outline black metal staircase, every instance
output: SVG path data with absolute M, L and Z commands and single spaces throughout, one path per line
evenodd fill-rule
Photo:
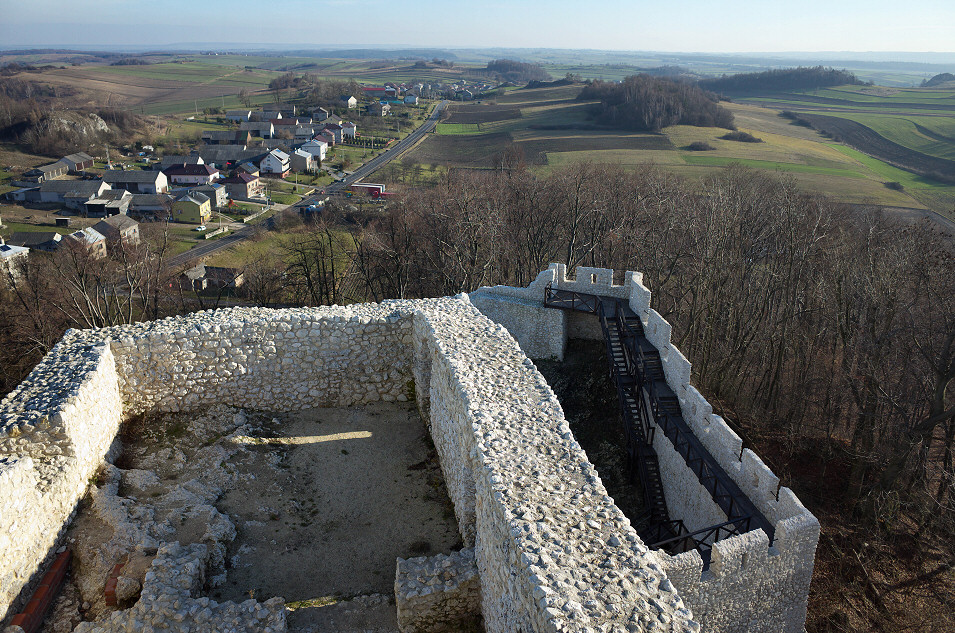
M 547 307 L 591 313 L 599 318 L 606 345 L 610 374 L 616 385 L 621 416 L 625 432 L 631 477 L 638 477 L 643 489 L 646 509 L 643 516 L 634 521 L 638 533 L 649 547 L 675 553 L 697 548 L 708 567 L 712 544 L 722 538 L 762 528 L 772 542 L 775 530 L 695 436 L 683 418 L 678 398 L 667 383 L 659 351 L 645 338 L 641 320 L 624 300 L 564 290 L 547 285 L 544 302 Z M 726 522 L 692 532 L 679 520 L 671 519 L 667 508 L 659 462 L 653 443 L 658 427 L 729 518 Z

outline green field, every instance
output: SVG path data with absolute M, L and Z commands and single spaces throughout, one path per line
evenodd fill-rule
M 955 160 L 955 112 L 950 116 L 889 115 L 850 112 L 837 115 L 866 126 L 885 138 L 898 144 L 928 155 L 946 159 Z M 810 112 L 811 114 L 833 115 L 831 112 Z
M 450 116 L 411 156 L 422 164 L 488 168 L 504 148 L 511 144 L 524 150 L 525 161 L 544 172 L 585 160 L 635 167 L 649 162 L 687 178 L 703 178 L 732 163 L 788 175 L 808 189 L 829 195 L 842 202 L 933 209 L 951 215 L 955 201 L 955 187 L 924 179 L 825 138 L 817 132 L 778 115 L 780 111 L 738 102 L 726 104 L 737 118 L 737 127 L 763 140 L 759 143 L 745 143 L 721 139 L 726 129 L 673 126 L 656 135 L 597 129 L 587 120 L 586 105 L 574 100 L 577 87 L 556 87 L 531 90 L 514 90 L 485 103 L 453 104 Z M 953 119 L 926 111 L 898 115 L 876 108 L 862 112 L 866 101 L 879 98 L 870 92 L 849 90 L 845 96 L 859 99 L 858 106 L 845 106 L 846 113 L 825 112 L 853 118 L 901 144 L 904 140 L 914 149 L 947 158 L 955 148 L 938 139 L 954 134 Z M 694 142 L 705 142 L 716 149 L 704 153 L 687 149 Z M 893 181 L 903 184 L 901 192 L 885 185 Z M 923 95 L 924 99 L 945 97 Z

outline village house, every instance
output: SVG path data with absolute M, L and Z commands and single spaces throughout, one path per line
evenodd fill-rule
M 199 186 L 192 189 L 192 191 L 204 194 L 209 197 L 213 210 L 217 210 L 223 208 L 228 204 L 228 194 L 224 185 L 217 181 L 209 184 Z
M 259 146 L 260 156 L 263 157 L 270 151 L 274 149 L 278 149 L 286 153 L 290 153 L 297 144 L 293 138 L 284 139 L 282 138 L 275 138 L 262 141 Z
M 300 148 L 300 150 L 307 152 L 320 162 L 324 160 L 328 149 L 328 142 L 321 138 L 314 138 L 304 143 Z
M 94 166 L 94 158 L 86 153 L 80 152 L 65 156 L 60 162 L 65 163 L 67 166 L 70 173 L 78 174 Z
M 207 266 L 201 263 L 183 272 L 179 278 L 180 288 L 184 290 L 192 290 L 199 292 L 209 289 L 238 289 L 244 284 L 244 274 L 239 268 Z
M 165 173 L 170 183 L 182 185 L 198 185 L 209 184 L 219 177 L 219 170 L 212 166 L 207 164 L 184 164 L 167 168 L 163 173 Z
M 205 274 L 204 276 L 207 281 L 207 287 L 219 289 L 239 289 L 244 283 L 244 274 L 241 268 L 227 267 L 205 266 Z
M 319 107 L 312 111 L 312 116 L 313 122 L 319 122 L 323 121 L 329 117 L 330 113 L 327 109 Z
M 418 97 L 414 95 L 405 95 L 403 102 L 408 105 L 418 105 Z
M 183 290 L 193 290 L 198 292 L 206 289 L 208 282 L 206 278 L 205 268 L 204 264 L 200 263 L 194 267 L 184 271 L 179 277 L 179 287 Z
M 65 177 L 69 171 L 69 167 L 63 160 L 58 162 L 46 165 L 39 166 L 23 173 L 22 179 L 27 182 L 38 183 L 43 183 L 48 181 Z
M 108 250 L 114 249 L 117 244 L 124 243 L 134 245 L 140 243 L 139 227 L 139 223 L 131 218 L 124 215 L 120 215 L 107 218 L 94 224 L 92 228 L 106 237 Z
M 168 179 L 164 173 L 155 171 L 140 171 L 108 170 L 103 172 L 103 181 L 112 188 L 121 188 L 126 189 L 132 193 L 148 193 L 153 194 L 164 193 L 168 188 Z
M 290 156 L 290 166 L 293 171 L 300 173 L 312 172 L 316 169 L 313 156 L 309 153 L 300 149 L 296 149 Z
M 41 231 L 37 232 L 16 232 L 11 235 L 7 241 L 8 244 L 22 247 L 26 247 L 35 251 L 51 252 L 55 252 L 58 248 L 62 239 L 62 234 L 52 231 Z
M 92 257 L 98 259 L 104 258 L 107 254 L 106 237 L 92 227 L 86 227 L 63 237 L 62 244 L 83 250 Z
M 5 284 L 10 285 L 16 285 L 22 277 L 20 266 L 27 258 L 30 250 L 28 247 L 5 244 L 0 237 L 0 286 Z
M 377 102 L 370 104 L 367 108 L 367 114 L 373 116 L 387 116 L 390 112 L 391 108 L 390 104 Z
M 323 129 L 314 137 L 318 140 L 324 141 L 330 147 L 335 145 L 335 137 L 333 133 L 328 130 Z
M 385 87 L 364 87 L 363 92 L 364 96 L 370 99 L 385 99 L 388 95 Z
M 175 200 L 172 206 L 172 220 L 178 222 L 198 224 L 203 225 L 211 219 L 212 212 L 210 199 L 205 194 L 194 192 L 187 192 Z
M 230 110 L 226 112 L 225 117 L 228 120 L 238 122 L 247 122 L 251 120 L 252 110 Z
M 245 162 L 237 166 L 236 171 L 238 173 L 240 172 L 248 174 L 252 176 L 258 177 L 260 172 L 259 167 L 255 163 L 249 162 Z
M 342 136 L 350 138 L 353 140 L 357 137 L 357 125 L 354 123 L 349 121 L 341 124 L 342 132 Z
M 306 126 L 297 126 L 294 131 L 293 140 L 298 143 L 304 142 L 314 137 L 316 133 L 316 130 L 313 126 L 310 125 Z
M 196 154 L 197 155 L 171 155 L 163 156 L 161 160 L 157 165 L 160 171 L 164 171 L 172 166 L 185 165 L 203 164 L 204 161 L 200 155 Z
M 85 217 L 100 218 L 107 218 L 112 216 L 123 215 L 127 215 L 133 196 L 127 190 L 121 189 L 108 189 L 96 197 L 89 200 L 83 204 Z
M 268 120 L 264 121 L 253 121 L 240 123 L 240 130 L 248 131 L 251 134 L 256 137 L 267 138 L 272 138 L 275 132 L 274 127 L 271 121 Z
M 161 194 L 133 194 L 127 214 L 143 219 L 164 219 L 170 215 L 174 198 L 166 193 Z
M 341 143 L 343 140 L 343 128 L 341 125 L 333 124 L 329 123 L 324 126 L 324 130 L 332 134 L 334 139 L 336 143 Z
M 251 142 L 252 137 L 248 130 L 207 130 L 202 132 L 202 140 L 205 144 L 212 145 L 246 145 Z
M 357 107 L 357 100 L 354 96 L 348 95 L 342 95 L 339 100 L 341 107 L 348 109 L 352 109 Z
M 289 173 L 290 168 L 289 159 L 289 155 L 282 151 L 277 149 L 273 149 L 262 159 L 259 165 L 262 175 L 274 175 L 283 178 Z
M 256 121 L 269 121 L 282 118 L 282 113 L 279 111 L 253 111 L 251 120 Z
M 254 147 L 246 148 L 240 145 L 208 145 L 200 148 L 199 154 L 203 159 L 206 164 L 212 165 L 218 168 L 222 171 L 229 169 L 233 165 L 249 161 L 259 162 L 261 158 L 268 150 L 258 147 Z
M 256 176 L 241 171 L 230 177 L 220 180 L 218 183 L 224 185 L 229 197 L 234 200 L 247 200 L 261 197 L 263 192 L 263 187 L 260 179 Z
M 76 210 L 80 210 L 85 202 L 99 195 L 110 187 L 101 180 L 54 180 L 41 183 L 38 189 L 38 202 L 61 204 Z

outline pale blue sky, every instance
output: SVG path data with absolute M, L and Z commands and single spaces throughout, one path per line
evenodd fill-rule
M 567 0 L 470 0 L 466 2 L 427 0 L 279 0 L 274 2 L 178 0 L 0 0 L 0 47 L 40 45 L 158 45 L 176 43 L 244 42 L 320 46 L 524 47 L 701 52 L 844 51 L 955 51 L 955 0 L 805 0 L 798 2 L 739 0 L 678 0 L 671 2 L 636 0 L 575 1 Z

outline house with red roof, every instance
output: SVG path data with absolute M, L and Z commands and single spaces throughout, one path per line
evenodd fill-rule
M 163 171 L 171 183 L 185 185 L 203 185 L 210 184 L 219 177 L 219 170 L 208 164 L 183 164 L 170 167 Z

